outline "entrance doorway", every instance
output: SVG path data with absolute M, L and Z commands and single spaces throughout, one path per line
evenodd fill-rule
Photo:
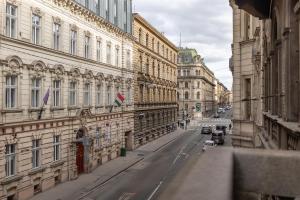
M 125 146 L 126 150 L 133 150 L 133 135 L 131 131 L 127 131 L 129 132 L 125 132 Z
M 76 160 L 77 170 L 78 174 L 80 174 L 84 172 L 84 147 L 82 143 L 77 143 L 76 146 Z

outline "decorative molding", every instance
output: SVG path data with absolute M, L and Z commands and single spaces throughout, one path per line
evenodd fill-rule
M 83 73 L 82 77 L 89 80 L 93 78 L 94 78 L 93 72 L 91 70 L 87 70 L 86 68 L 84 75 Z
M 85 36 L 87 37 L 91 37 L 91 32 L 88 31 L 84 31 Z
M 61 18 L 57 17 L 53 17 L 53 22 L 56 24 L 60 24 L 60 26 L 62 22 Z
M 78 30 L 78 26 L 75 24 L 70 24 L 70 30 L 73 31 L 77 31 Z
M 40 8 L 36 7 L 31 7 L 31 10 L 33 14 L 38 16 L 42 16 L 42 12 Z

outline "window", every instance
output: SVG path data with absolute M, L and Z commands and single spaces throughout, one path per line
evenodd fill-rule
M 61 81 L 59 80 L 54 80 L 53 83 L 53 106 L 56 107 L 62 106 L 60 105 L 61 103 Z
M 114 23 L 117 27 L 118 23 L 118 0 L 114 0 Z
M 106 94 L 107 92 L 106 104 L 109 105 L 111 104 L 111 87 L 109 86 L 107 86 L 107 89 Z
M 111 44 L 107 44 L 106 55 L 107 53 L 106 60 L 107 64 L 111 64 Z
M 154 48 L 155 44 L 155 40 L 156 39 L 152 38 L 152 48 L 153 52 L 154 50 L 155 46 Z
M 102 62 L 102 44 L 100 40 L 98 40 L 97 43 L 97 60 L 98 62 Z
M 102 105 L 102 85 L 100 84 L 99 83 L 96 87 L 96 105 L 98 105 L 98 106 Z
M 185 88 L 188 88 L 189 85 L 188 82 L 185 82 Z
M 131 87 L 127 88 L 127 93 L 125 94 L 127 94 L 126 98 L 127 104 L 131 104 L 131 88 L 129 88 Z
M 76 106 L 77 102 L 77 83 L 74 81 L 73 81 L 69 83 L 69 106 Z
M 41 153 L 41 145 L 40 147 L 41 140 L 37 139 L 38 140 L 33 140 L 32 143 L 32 166 L 33 168 L 37 168 L 41 166 L 40 165 L 41 157 L 40 159 Z
M 60 44 L 60 24 L 54 23 L 53 26 L 53 36 L 54 48 L 55 50 L 59 50 Z
M 36 15 L 33 15 L 32 20 L 32 42 L 35 44 L 40 44 L 41 30 L 41 17 Z
M 5 145 L 5 157 L 6 161 L 5 168 L 6 176 L 12 176 L 16 174 L 16 144 L 7 144 L 9 145 Z
M 17 8 L 14 6 L 10 4 L 7 4 L 6 7 L 6 36 L 14 38 L 16 37 L 17 15 Z
M 15 76 L 7 76 L 6 79 L 5 94 L 6 108 L 14 108 L 16 107 L 17 95 L 17 77 Z
M 115 65 L 118 67 L 120 63 L 119 60 L 119 49 L 120 48 L 116 47 L 115 52 Z
M 84 86 L 83 91 L 84 101 L 84 105 L 87 106 L 91 105 L 91 84 L 89 83 L 85 83 Z
M 31 107 L 36 108 L 40 106 L 40 102 L 41 88 L 41 79 L 35 78 L 36 79 L 32 79 L 31 92 Z
M 54 161 L 58 161 L 60 158 L 60 136 L 53 136 L 53 159 Z
M 197 88 L 200 88 L 200 82 L 197 82 Z
M 96 133 L 95 142 L 95 146 L 99 148 L 101 145 L 101 139 L 100 139 L 102 132 L 101 127 L 96 127 Z
M 150 73 L 149 64 L 149 58 L 147 58 L 146 65 L 146 73 L 149 74 Z
M 160 44 L 161 43 L 157 42 L 157 52 L 159 55 L 160 51 Z
M 140 72 L 143 72 L 143 64 L 142 55 L 141 53 L 139 58 L 140 66 Z
M 251 118 L 251 109 L 252 111 L 251 104 L 251 80 L 250 78 L 246 78 L 245 81 L 245 116 L 247 120 L 250 120 Z
M 200 97 L 200 92 L 197 92 L 197 98 L 199 101 Z
M 178 70 L 178 76 L 181 76 L 181 70 Z
M 76 55 L 77 51 L 77 31 L 72 30 L 71 33 L 70 48 L 70 52 L 72 55 Z
M 143 102 L 144 100 L 144 86 L 142 85 L 140 85 L 140 102 Z
M 189 98 L 189 93 L 187 92 L 185 92 L 185 99 L 188 100 Z
M 149 36 L 150 35 L 146 34 L 146 47 L 148 47 L 149 43 Z
M 139 43 L 142 43 L 142 29 L 139 29 L 139 35 L 138 38 L 139 36 L 138 40 L 139 38 Z
M 127 32 L 127 28 L 128 26 L 127 27 L 128 17 L 127 5 L 128 6 L 127 0 L 124 0 L 124 31 Z
M 90 48 L 90 37 L 89 36 L 85 36 L 85 41 L 84 52 L 84 56 L 87 60 L 89 58 Z
M 127 69 L 130 69 L 131 67 L 131 55 L 129 49 L 126 54 L 126 63 Z
M 106 20 L 109 21 L 109 1 L 111 0 L 106 0 L 105 3 L 105 12 Z
M 158 64 L 158 78 L 160 78 L 160 66 Z

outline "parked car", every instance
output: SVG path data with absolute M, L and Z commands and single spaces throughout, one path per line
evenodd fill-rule
M 223 134 L 226 135 L 226 131 L 227 127 L 226 125 L 216 125 L 216 130 L 221 131 L 223 131 Z
M 220 117 L 217 113 L 212 117 L 215 118 L 220 118 Z
M 216 143 L 214 141 L 210 140 L 206 140 L 204 143 L 204 145 L 202 149 L 202 151 L 206 151 L 207 149 L 212 148 L 216 146 Z
M 210 134 L 214 131 L 211 130 L 213 130 L 211 126 L 203 126 L 201 130 L 201 134 Z
M 223 145 L 225 141 L 225 137 L 224 136 L 223 131 L 215 130 L 212 134 L 211 140 L 215 142 L 216 144 L 220 144 Z

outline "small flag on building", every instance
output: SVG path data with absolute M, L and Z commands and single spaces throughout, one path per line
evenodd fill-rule
M 50 93 L 50 89 L 49 87 L 43 99 L 44 105 L 48 105 L 47 104 L 49 97 Z
M 119 107 L 121 106 L 125 99 L 125 98 L 122 94 L 118 93 L 116 98 L 114 104 Z M 112 112 L 114 106 L 112 106 L 110 112 Z

